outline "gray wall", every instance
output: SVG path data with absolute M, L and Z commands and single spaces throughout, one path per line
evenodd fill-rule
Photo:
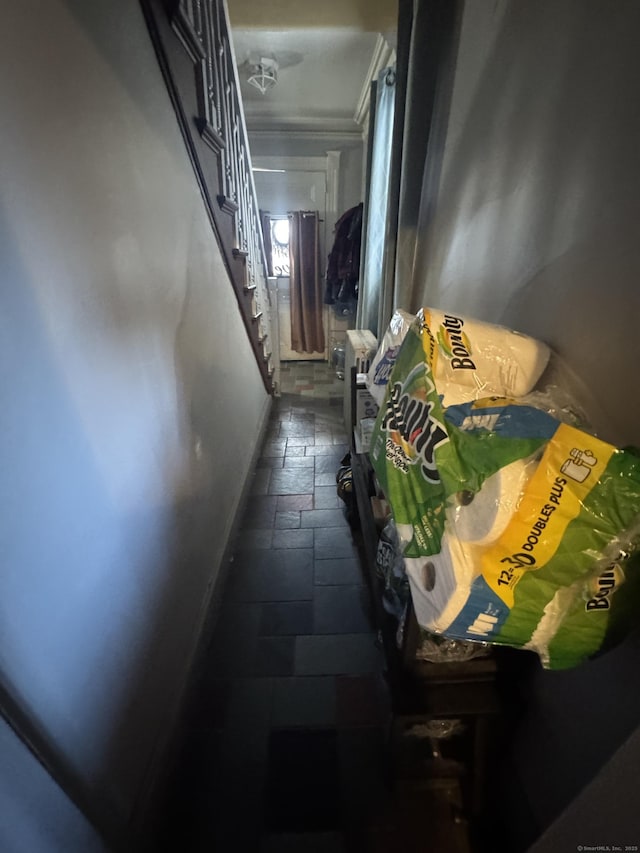
M 355 146 L 342 148 L 340 159 L 340 185 L 338 199 L 339 215 L 363 201 L 364 197 L 363 184 L 363 162 L 364 152 L 363 143 Z
M 343 137 L 327 134 L 320 138 L 315 139 L 311 133 L 308 138 L 301 139 L 293 135 L 288 137 L 286 132 L 276 138 L 266 137 L 259 134 L 252 135 L 249 130 L 249 137 L 251 152 L 254 157 L 261 156 L 323 157 L 331 150 L 340 150 L 340 183 L 338 195 L 338 216 L 363 200 L 363 168 L 364 146 L 362 140 L 353 133 L 353 141 L 345 142 Z
M 603 849 L 634 850 L 638 845 L 640 821 L 638 817 L 637 788 L 637 776 L 640 759 L 640 731 L 636 730 L 607 764 L 597 778 L 588 785 L 585 789 L 531 849 L 529 853 L 555 853 L 575 850 L 580 843 L 585 849 L 599 846 Z
M 30 753 L 4 720 L 0 719 L 0 753 L 2 760 L 0 778 L 0 849 L 5 853 L 69 853 L 75 851 L 86 853 L 107 853 L 108 848 L 85 818 L 67 798 L 39 763 Z
M 431 189 L 418 229 L 420 241 L 412 309 L 423 300 L 485 319 L 500 320 L 548 341 L 577 376 L 577 395 L 587 404 L 598 432 L 614 442 L 640 444 L 640 398 L 633 391 L 640 347 L 636 326 L 640 311 L 640 253 L 637 239 L 640 204 L 640 171 L 636 166 L 640 131 L 640 5 L 634 0 L 474 0 L 466 2 L 440 181 L 435 205 Z
M 217 574 L 269 402 L 260 379 L 215 238 L 212 232 L 138 4 L 120 0 L 25 0 L 5 7 L 0 35 L 0 190 L 1 194 L 0 253 L 0 453 L 3 465 L 0 480 L 0 679 L 81 780 L 121 821 L 130 818 L 138 795 L 153 777 L 154 761 L 165 740 L 195 646 L 207 598 Z
M 615 443 L 640 445 L 640 397 L 637 393 L 637 367 L 640 362 L 640 229 L 640 4 L 632 0 L 469 0 L 465 6 L 451 101 L 440 102 L 437 122 L 447 121 L 442 160 L 435 151 L 418 221 L 414 280 L 406 290 L 406 307 L 414 310 L 426 303 L 506 324 L 547 341 L 559 355 L 545 381 L 558 382 L 584 404 L 599 435 Z M 637 728 L 640 712 L 637 672 L 640 665 L 640 631 L 598 660 L 566 673 L 544 673 L 536 664 L 522 686 L 527 709 L 513 744 L 514 777 L 507 780 L 507 788 L 522 785 L 538 830 L 551 822 Z M 600 814 L 607 843 L 624 843 L 605 813 Z M 594 836 L 582 837 L 576 831 L 574 843 L 597 844 Z

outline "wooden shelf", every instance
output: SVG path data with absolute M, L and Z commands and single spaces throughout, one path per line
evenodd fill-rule
M 375 475 L 367 454 L 358 451 L 356 425 L 352 423 L 351 463 L 356 504 L 360 521 L 363 544 L 364 568 L 370 595 L 375 625 L 382 642 L 391 697 L 392 722 L 390 730 L 390 744 L 392 763 L 395 767 L 395 756 L 407 753 L 407 737 L 411 738 L 412 727 L 433 719 L 459 718 L 466 733 L 462 749 L 467 776 L 468 810 L 471 815 L 480 815 L 484 776 L 491 740 L 489 736 L 491 719 L 495 720 L 500 710 L 495 682 L 497 671 L 496 658 L 492 656 L 475 658 L 468 661 L 435 663 L 415 658 L 421 639 L 421 633 L 411 604 L 404 629 L 402 647 L 398 648 L 396 640 L 398 622 L 383 607 L 383 583 L 376 572 L 376 557 L 379 534 L 372 512 L 371 499 L 375 494 Z M 355 397 L 355 370 L 351 372 L 352 404 Z M 402 774 L 407 772 L 404 758 L 399 764 Z M 422 761 L 420 772 L 429 772 Z

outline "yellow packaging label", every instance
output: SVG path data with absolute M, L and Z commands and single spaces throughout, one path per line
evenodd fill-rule
M 435 376 L 438 357 L 438 349 L 437 342 L 431 330 L 432 320 L 431 314 L 428 310 L 423 309 L 424 322 L 420 328 L 420 335 L 426 363 L 430 366 L 433 375 Z
M 448 371 L 455 373 L 460 369 L 463 375 L 468 370 L 477 370 L 476 364 L 473 359 L 473 344 L 464 328 L 467 321 L 453 314 L 422 308 L 422 315 L 421 334 L 425 358 L 436 376 L 437 360 L 442 358 L 447 365 Z M 458 378 L 464 384 L 471 384 L 467 379 Z
M 495 409 L 497 400 L 500 406 L 517 405 L 523 405 L 517 399 L 509 397 L 497 397 L 489 396 L 481 399 L 471 401 L 471 410 L 472 414 L 477 411 L 481 412 L 486 409 Z
M 539 466 L 527 485 L 517 508 L 506 529 L 497 541 L 485 550 L 481 558 L 481 572 L 490 588 L 511 608 L 514 604 L 514 589 L 525 572 L 538 569 L 545 565 L 557 551 L 569 523 L 579 515 L 583 501 L 596 485 L 615 451 L 615 447 L 562 423 L 548 444 Z

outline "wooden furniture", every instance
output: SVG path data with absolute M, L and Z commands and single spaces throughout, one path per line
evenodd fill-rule
M 385 611 L 382 602 L 383 585 L 376 572 L 376 554 L 379 535 L 372 512 L 371 497 L 376 494 L 375 475 L 367 453 L 357 452 L 354 429 L 357 425 L 352 422 L 351 459 L 353 485 L 361 529 L 364 567 L 371 598 L 373 617 L 384 651 L 392 714 L 389 743 L 394 778 L 405 782 L 410 778 L 422 785 L 428 778 L 459 777 L 464 793 L 465 811 L 472 817 L 481 813 L 491 722 L 499 710 L 495 681 L 497 668 L 495 656 L 479 657 L 467 661 L 434 663 L 417 659 L 416 652 L 421 642 L 421 634 L 412 605 L 410 606 L 401 646 L 396 645 L 397 620 Z M 444 729 L 459 720 L 459 734 L 443 739 L 429 735 L 440 725 Z M 351 384 L 353 399 L 356 392 L 356 374 L 352 369 Z

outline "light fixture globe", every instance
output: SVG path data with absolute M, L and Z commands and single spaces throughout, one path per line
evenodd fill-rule
M 266 57 L 260 57 L 257 61 L 250 64 L 249 69 L 249 75 L 247 78 L 247 82 L 263 94 L 263 95 L 277 83 L 278 69 L 278 63 L 274 58 Z

